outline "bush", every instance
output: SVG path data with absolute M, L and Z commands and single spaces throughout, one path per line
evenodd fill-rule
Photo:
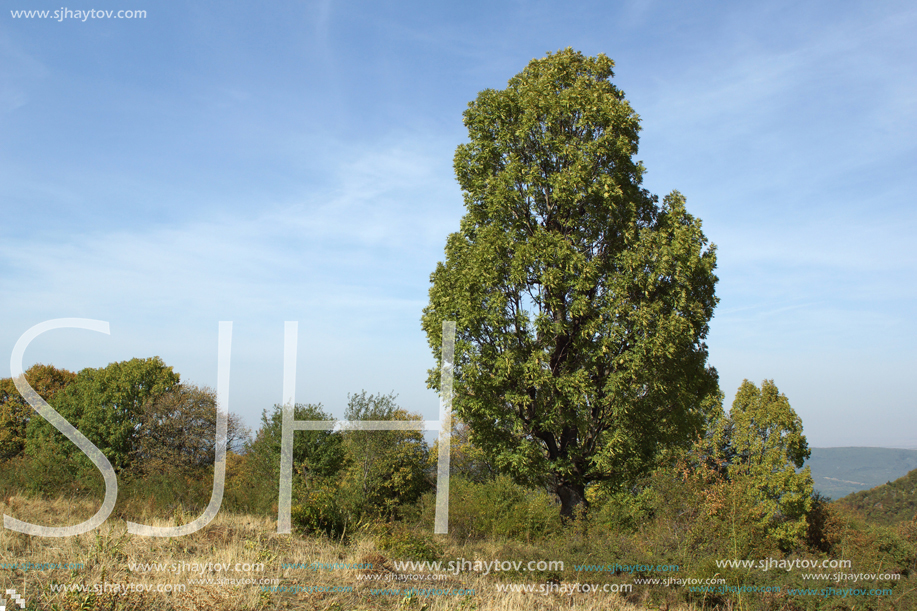
M 345 513 L 339 505 L 336 498 L 336 486 L 333 480 L 311 481 L 301 498 L 302 502 L 291 508 L 291 522 L 301 528 L 307 533 L 314 534 L 323 534 L 333 537 L 342 537 L 345 533 L 348 521 Z
M 450 505 L 449 532 L 458 538 L 473 539 L 491 538 L 525 540 L 539 539 L 561 532 L 562 527 L 559 509 L 553 496 L 543 490 L 527 488 L 513 482 L 508 476 L 502 475 L 490 481 L 479 483 L 453 477 L 450 482 Z M 433 503 L 429 502 L 431 512 Z
M 379 549 L 386 551 L 392 556 L 419 561 L 435 561 L 441 558 L 443 554 L 443 548 L 426 533 L 413 531 L 401 525 L 390 523 L 383 527 L 382 533 L 378 536 L 376 543 Z
M 597 494 L 592 507 L 592 518 L 593 522 L 616 531 L 633 531 L 653 517 L 659 502 L 659 496 L 657 491 L 649 487 L 645 487 L 634 491 L 624 491 L 607 494 Z

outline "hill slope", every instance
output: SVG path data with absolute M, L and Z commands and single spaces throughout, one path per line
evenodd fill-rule
M 913 520 L 917 515 L 917 468 L 905 476 L 894 481 L 869 490 L 855 493 L 847 496 L 836 502 L 851 507 L 864 515 L 869 521 L 883 525 L 892 525 L 900 522 Z
M 917 450 L 892 449 L 887 448 L 847 447 L 845 448 L 812 448 L 810 458 L 806 463 L 811 469 L 816 490 L 834 500 L 852 493 L 867 490 L 898 479 L 917 467 Z

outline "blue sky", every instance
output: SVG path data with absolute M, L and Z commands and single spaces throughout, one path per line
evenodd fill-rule
M 811 446 L 917 447 L 917 403 L 910 387 L 917 364 L 915 309 L 917 194 L 917 8 L 906 2 L 681 2 L 472 2 L 439 7 L 436 3 L 198 2 L 193 7 L 139 0 L 96 0 L 69 10 L 147 10 L 146 19 L 14 19 L 9 10 L 63 8 L 44 0 L 6 0 L 0 28 L 0 363 L 26 329 L 51 318 L 78 317 L 109 321 L 111 336 L 76 330 L 43 334 L 26 351 L 26 366 L 40 361 L 75 370 L 139 356 L 159 355 L 188 381 L 215 387 L 218 321 L 234 320 L 230 407 L 254 426 L 262 409 L 282 400 L 283 321 L 299 320 L 298 402 L 319 402 L 340 417 L 349 392 L 397 392 L 401 405 L 434 420 L 439 398 L 424 383 L 432 358 L 419 322 L 433 269 L 465 209 L 451 168 L 454 149 L 467 138 L 460 114 L 482 88 L 501 88 L 533 58 L 569 46 L 590 55 L 604 53 L 616 61 L 615 80 L 643 120 L 639 157 L 648 169 L 644 185 L 659 196 L 678 188 L 718 249 L 719 302 L 707 343 L 729 405 L 742 379 L 773 379 L 802 418 Z

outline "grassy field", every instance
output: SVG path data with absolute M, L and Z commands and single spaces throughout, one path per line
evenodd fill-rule
M 65 538 L 34 537 L 4 529 L 0 533 L 0 580 L 4 589 L 14 589 L 26 598 L 27 609 L 56 610 L 138 610 L 159 611 L 287 609 L 354 610 L 392 609 L 506 611 L 518 609 L 556 610 L 573 608 L 591 611 L 644 609 L 641 600 L 647 594 L 638 588 L 626 596 L 600 592 L 586 594 L 499 592 L 500 584 L 553 583 L 558 591 L 566 582 L 585 581 L 568 568 L 522 582 L 519 574 L 462 572 L 431 581 L 429 572 L 408 572 L 395 568 L 396 555 L 378 547 L 379 537 L 368 532 L 356 534 L 345 542 L 299 535 L 277 535 L 274 520 L 221 512 L 210 525 L 193 535 L 175 538 L 147 538 L 127 534 L 123 520 L 111 519 L 91 533 Z M 90 516 L 98 506 L 88 502 L 62 499 L 46 501 L 15 496 L 3 500 L 2 513 L 49 525 L 76 523 Z M 446 558 L 491 559 L 527 557 L 540 551 L 520 544 L 457 544 L 445 538 L 440 549 Z M 429 589 L 474 591 L 467 595 L 424 595 Z M 177 514 L 172 521 L 150 520 L 157 525 L 170 525 L 193 518 Z M 692 609 L 704 606 L 654 606 L 648 608 Z M 627 580 L 595 577 L 590 582 L 622 582 Z M 344 591 L 291 591 L 297 589 L 348 589 Z M 395 589 L 418 589 L 416 594 L 390 592 Z M 273 585 L 288 591 L 268 591 Z M 119 592 L 128 588 L 153 590 Z M 289 564 L 312 568 L 283 568 Z
M 279 536 L 274 518 L 222 510 L 209 526 L 189 536 L 151 539 L 126 533 L 125 520 L 163 526 L 185 524 L 198 516 L 178 509 L 168 514 L 128 498 L 100 528 L 82 535 L 62 538 L 35 537 L 0 529 L 0 588 L 24 595 L 25 609 L 60 611 L 153 611 L 305 609 L 332 611 L 538 610 L 797 611 L 912 611 L 917 608 L 917 520 L 903 521 L 893 528 L 870 525 L 849 509 L 832 503 L 812 513 L 808 542 L 783 553 L 747 519 L 755 512 L 721 484 L 692 488 L 689 482 L 668 478 L 658 488 L 652 510 L 607 505 L 589 518 L 560 525 L 550 499 L 531 492 L 501 510 L 496 491 L 507 495 L 513 489 L 499 483 L 478 488 L 456 485 L 451 498 L 449 536 L 434 536 L 425 504 L 399 522 L 367 522 L 333 538 L 299 532 Z M 90 499 L 26 497 L 16 494 L 0 498 L 1 513 L 38 524 L 60 526 L 79 523 L 92 515 L 99 505 Z M 404 563 L 442 561 L 441 571 Z M 464 562 L 462 570 L 447 570 L 449 562 Z M 758 562 L 780 562 L 780 567 L 759 568 Z M 755 565 L 725 565 L 731 559 Z

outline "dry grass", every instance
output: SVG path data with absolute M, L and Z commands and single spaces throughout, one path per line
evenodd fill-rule
M 123 519 L 112 517 L 94 532 L 67 538 L 34 537 L 0 529 L 0 563 L 82 564 L 83 568 L 71 570 L 0 570 L 0 588 L 14 588 L 26 597 L 30 609 L 54 610 L 153 611 L 308 609 L 331 611 L 367 610 L 468 611 L 552 611 L 561 609 L 630 611 L 645 609 L 636 593 L 627 600 L 616 594 L 553 594 L 500 593 L 496 586 L 506 580 L 494 574 L 460 573 L 438 581 L 397 581 L 400 577 L 386 552 L 378 550 L 371 536 L 356 536 L 347 544 L 319 538 L 277 534 L 275 521 L 265 518 L 221 512 L 209 526 L 190 536 L 173 538 L 149 538 L 127 534 Z M 54 526 L 77 523 L 93 514 L 97 506 L 82 500 L 45 501 L 15 496 L 0 502 L 2 513 L 35 523 Z M 52 586 L 60 584 L 94 586 L 101 584 L 141 584 L 152 588 L 183 583 L 186 591 L 173 593 L 55 592 Z M 195 583 L 191 581 L 226 579 L 277 579 L 282 586 L 350 586 L 352 591 L 344 593 L 316 592 L 266 592 L 257 584 Z M 263 571 L 239 572 L 132 571 L 129 566 L 146 563 L 183 566 L 217 563 L 264 565 Z M 473 588 L 474 596 L 441 596 L 415 597 L 370 594 L 374 588 Z M 459 546 L 446 542 L 446 558 L 511 558 L 506 548 L 490 544 Z M 281 568 L 284 563 L 309 565 L 315 563 L 370 563 L 381 581 L 361 581 L 358 570 L 317 570 Z M 123 516 L 139 522 L 165 526 L 187 522 L 196 517 L 178 514 L 169 521 L 142 516 Z

